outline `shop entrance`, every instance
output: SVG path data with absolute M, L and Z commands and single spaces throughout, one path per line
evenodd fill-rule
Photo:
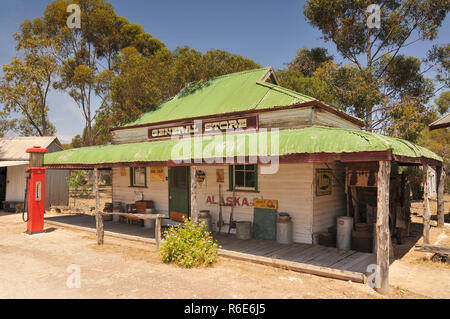
M 177 221 L 183 221 L 184 218 L 188 218 L 190 215 L 190 166 L 180 166 L 178 167 L 169 167 L 169 205 L 170 219 Z

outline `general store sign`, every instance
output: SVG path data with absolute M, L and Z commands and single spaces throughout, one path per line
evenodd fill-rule
M 257 129 L 258 125 L 257 116 L 250 116 L 246 117 L 241 117 L 208 121 L 197 121 L 183 125 L 179 125 L 151 128 L 148 131 L 148 139 L 151 140 L 169 138 L 172 136 L 181 135 L 208 134 L 213 134 L 224 133 L 230 130 Z

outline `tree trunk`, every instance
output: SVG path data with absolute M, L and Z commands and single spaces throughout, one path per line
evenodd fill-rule
M 98 244 L 101 245 L 104 243 L 104 232 L 103 217 L 101 214 L 99 206 L 99 202 L 98 181 L 98 169 L 94 167 L 95 185 L 96 185 L 95 190 L 96 188 L 95 195 L 96 200 L 95 202 L 96 220 L 97 240 Z
M 426 245 L 430 243 L 430 216 L 429 195 L 428 173 L 428 166 L 427 164 L 423 164 L 423 198 L 423 241 Z
M 445 175 L 445 170 L 443 166 L 438 166 L 437 168 L 436 166 L 437 180 L 437 226 L 440 227 L 444 227 L 444 197 Z
M 378 275 L 379 277 L 377 281 L 379 284 L 376 288 L 377 291 L 382 294 L 387 294 L 389 291 L 389 258 L 390 242 L 389 219 L 389 188 L 391 164 L 391 161 L 380 161 L 379 163 L 377 197 L 377 210 L 376 233 L 377 264 L 378 268 Z

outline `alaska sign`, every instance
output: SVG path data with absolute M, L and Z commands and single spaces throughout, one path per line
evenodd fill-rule
M 200 121 L 183 125 L 168 126 L 164 127 L 150 128 L 148 131 L 148 139 L 151 140 L 169 138 L 172 136 L 181 135 L 208 134 L 224 133 L 228 130 L 249 129 L 257 129 L 258 125 L 257 116 L 250 116 L 248 117 L 242 117 L 209 121 Z

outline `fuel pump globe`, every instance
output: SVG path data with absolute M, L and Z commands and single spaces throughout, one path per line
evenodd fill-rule
M 30 154 L 29 166 L 27 170 L 27 176 L 26 205 L 28 213 L 27 228 L 27 233 L 30 234 L 43 232 L 44 228 L 44 204 L 45 200 L 44 196 L 45 190 L 45 169 L 43 166 L 43 155 L 49 151 L 47 149 L 36 146 L 25 151 Z

